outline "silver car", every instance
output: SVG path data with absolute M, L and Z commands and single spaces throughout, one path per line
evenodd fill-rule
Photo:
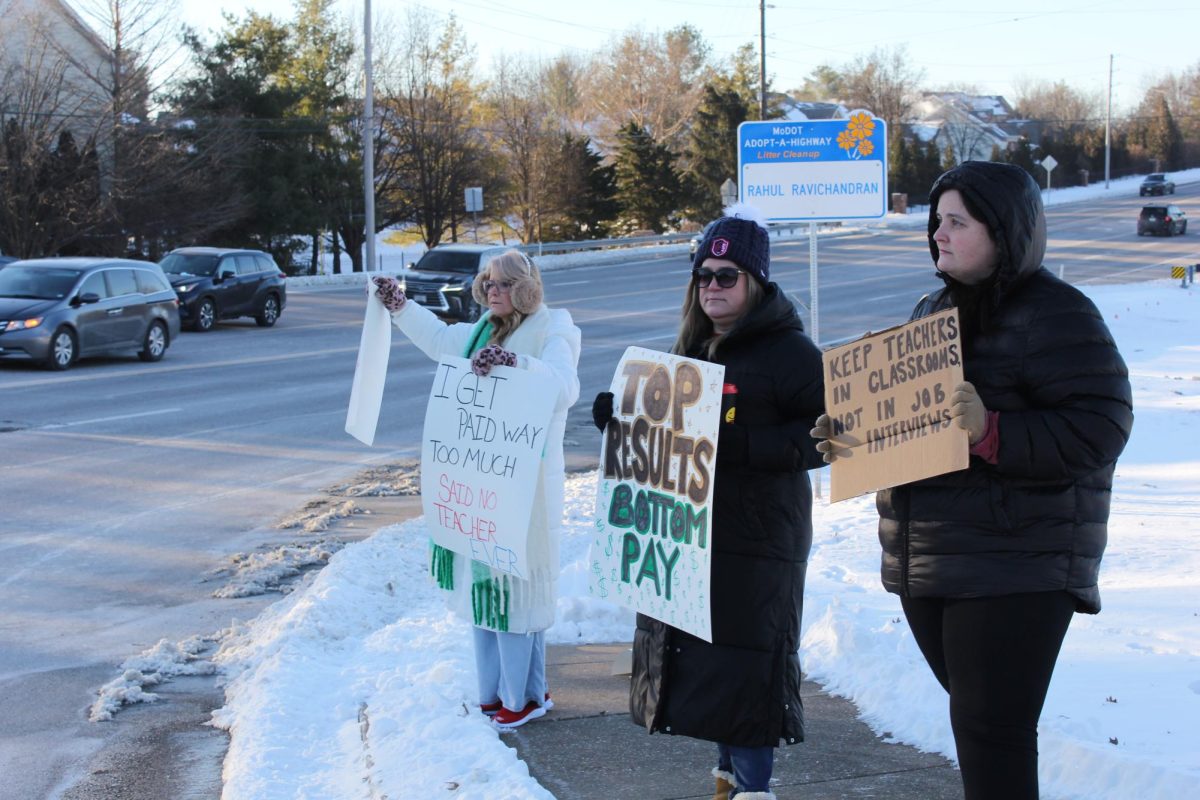
M 24 260 L 11 263 L 0 270 L 0 359 L 9 357 L 36 361 L 56 371 L 68 368 L 80 357 L 134 350 L 143 361 L 159 361 L 181 328 L 177 296 L 156 264 L 138 261 L 103 258 L 56 258 Z

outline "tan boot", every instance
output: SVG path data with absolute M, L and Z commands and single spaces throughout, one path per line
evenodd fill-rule
M 713 800 L 730 800 L 731 793 L 734 788 L 734 777 L 731 773 L 715 768 L 711 771 L 716 780 L 716 787 Z

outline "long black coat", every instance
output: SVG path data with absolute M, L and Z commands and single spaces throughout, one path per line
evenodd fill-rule
M 736 425 L 723 426 L 714 481 L 711 576 L 712 644 L 640 614 L 634 640 L 630 707 L 633 720 L 648 729 L 740 746 L 763 746 L 802 741 L 804 734 L 800 692 L 801 672 L 798 654 L 804 582 L 812 536 L 811 492 L 806 470 L 822 465 L 809 432 L 824 406 L 822 360 L 786 297 L 772 284 L 764 301 L 744 317 L 719 348 L 713 361 L 725 365 L 725 382 L 737 385 Z
M 1129 438 L 1133 418 L 1127 369 L 1099 312 L 1087 297 L 1040 266 L 1045 247 L 1045 221 L 1038 188 L 1022 169 L 968 161 L 939 179 L 931 194 L 930 247 L 936 262 L 937 249 L 932 240 L 938 197 L 955 188 L 984 216 L 999 250 L 1000 267 L 964 320 L 964 377 L 975 385 L 987 409 L 999 412 L 999 451 L 996 465 L 973 456 L 968 469 L 877 492 L 883 582 L 886 590 L 909 597 L 974 597 L 1066 589 L 1077 598 L 1079 611 L 1095 613 L 1101 608 L 1096 579 L 1106 540 L 1114 465 Z M 914 319 L 955 305 L 953 280 L 947 287 L 919 302 Z

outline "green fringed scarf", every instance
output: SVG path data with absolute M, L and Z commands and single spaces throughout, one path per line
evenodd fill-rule
M 509 576 L 494 577 L 489 567 L 472 559 L 471 564 L 472 580 L 471 595 L 474 625 L 507 632 L 509 628 L 510 596 Z M 447 591 L 454 590 L 454 575 L 455 553 L 431 541 L 431 574 L 440 588 Z M 485 315 L 476 326 L 463 353 L 464 358 L 470 358 L 487 344 L 493 333 L 494 327 L 489 316 Z

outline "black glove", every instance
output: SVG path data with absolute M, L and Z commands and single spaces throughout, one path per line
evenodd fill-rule
M 592 418 L 595 425 L 600 431 L 604 431 L 609 423 L 614 417 L 613 411 L 614 407 L 613 403 L 614 397 L 613 393 L 605 391 L 597 394 L 592 407 Z
M 746 429 L 733 423 L 721 422 L 719 428 L 717 454 L 718 462 L 734 465 L 746 464 L 748 455 L 748 437 Z

